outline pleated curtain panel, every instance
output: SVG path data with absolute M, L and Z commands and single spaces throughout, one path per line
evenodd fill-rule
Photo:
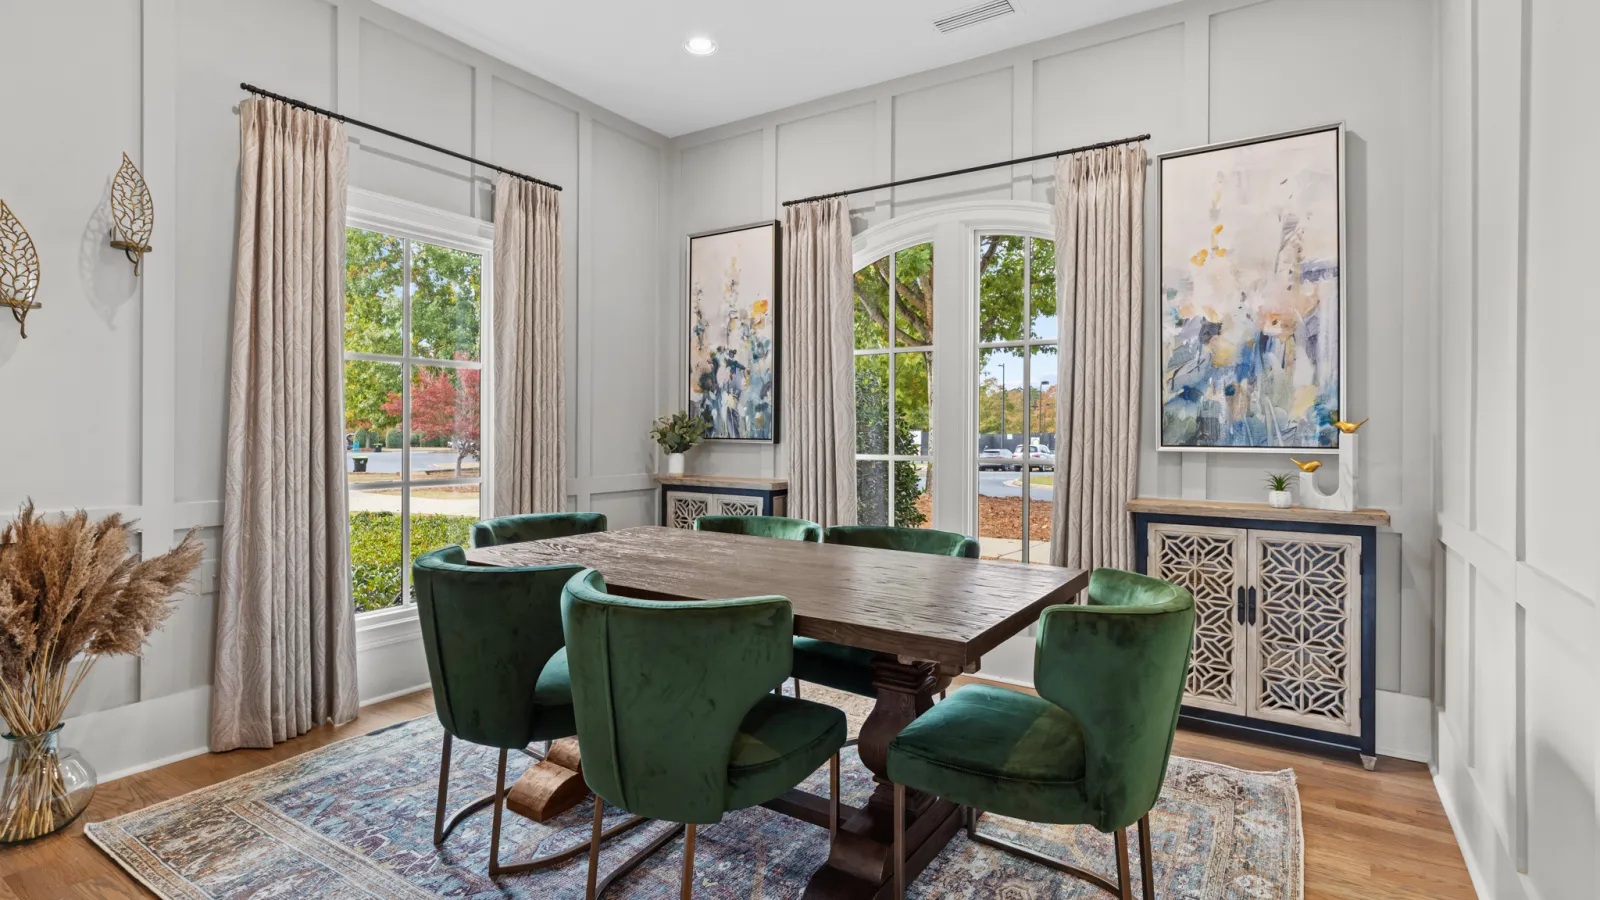
M 841 197 L 786 207 L 783 237 L 783 278 L 785 303 L 783 388 L 789 425 L 789 514 L 828 526 L 854 524 L 857 518 L 855 409 L 852 310 L 853 300 L 851 230 L 847 202 Z
M 496 182 L 493 262 L 494 352 L 492 361 L 495 410 L 493 449 L 493 514 L 498 516 L 563 510 L 565 500 L 564 472 L 565 418 L 563 371 L 563 278 L 558 191 L 501 173 Z
M 346 130 L 341 123 L 265 98 L 241 103 L 241 175 L 220 574 L 209 745 L 213 751 L 270 746 L 331 720 L 338 723 L 353 719 L 358 707 L 342 440 L 344 421 L 341 397 L 347 167 Z
M 1125 506 L 1137 489 L 1143 282 L 1143 223 L 1146 153 L 1142 145 L 1126 145 L 1071 155 L 1057 160 L 1055 209 L 1057 252 L 1058 319 L 1062 340 L 1058 357 L 1057 476 L 1054 483 L 1052 564 L 1074 568 L 1109 567 L 1133 568 L 1133 534 Z

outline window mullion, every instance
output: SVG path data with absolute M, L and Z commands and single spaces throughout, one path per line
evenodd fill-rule
M 411 484 L 410 448 L 411 444 L 412 363 L 411 359 L 412 243 L 410 239 L 403 239 L 402 326 L 402 353 L 404 361 L 401 366 L 402 375 L 401 436 L 401 521 L 402 605 L 410 603 L 412 595 L 410 556 L 411 536 L 410 508 Z

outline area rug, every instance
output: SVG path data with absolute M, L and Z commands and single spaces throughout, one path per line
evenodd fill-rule
M 438 897 L 509 900 L 575 900 L 584 896 L 587 855 L 549 870 L 491 880 L 486 876 L 490 815 L 486 809 L 461 824 L 440 849 L 431 843 L 442 730 L 431 715 L 335 744 L 118 818 L 88 825 L 87 836 L 156 895 L 167 900 L 296 898 L 303 900 L 418 900 Z M 1163 900 L 1302 900 L 1303 841 L 1294 771 L 1259 773 L 1174 757 L 1160 802 L 1152 813 L 1156 895 Z M 720 825 L 701 827 L 696 850 L 696 897 L 700 900 L 786 900 L 800 897 L 810 876 L 827 859 L 827 831 L 759 808 L 729 814 Z M 1051 870 L 957 836 L 907 891 L 912 898 L 1101 899 L 1105 892 Z M 979 829 L 1114 878 L 1112 838 L 1088 827 L 1039 826 L 989 814 Z M 509 862 L 570 847 L 588 838 L 593 806 L 587 801 L 544 826 L 510 813 L 504 819 L 501 859 Z M 610 888 L 607 898 L 678 898 L 682 846 L 679 836 Z M 492 790 L 496 752 L 457 741 L 451 787 L 452 807 Z M 607 844 L 600 860 L 604 872 L 671 826 L 652 822 Z M 861 804 L 872 791 L 872 778 L 851 749 L 844 751 L 842 791 L 846 802 Z M 807 687 L 805 697 L 839 702 L 858 728 L 863 709 L 855 699 Z M 826 769 L 813 776 L 806 789 L 826 794 Z M 608 827 L 624 818 L 618 813 L 607 815 Z

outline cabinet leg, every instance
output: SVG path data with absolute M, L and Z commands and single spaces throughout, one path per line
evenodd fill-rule
M 1377 763 L 1377 756 L 1362 754 L 1360 756 L 1361 764 L 1366 771 L 1374 771 Z

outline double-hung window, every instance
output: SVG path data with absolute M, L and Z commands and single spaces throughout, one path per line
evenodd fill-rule
M 412 602 L 411 563 L 419 554 L 450 544 L 468 545 L 471 525 L 483 516 L 486 452 L 484 363 L 488 245 L 480 240 L 453 241 L 421 228 L 411 233 L 402 222 L 381 222 L 378 228 L 354 215 L 346 234 L 347 267 L 344 348 L 345 449 L 353 596 L 357 613 L 402 606 Z

